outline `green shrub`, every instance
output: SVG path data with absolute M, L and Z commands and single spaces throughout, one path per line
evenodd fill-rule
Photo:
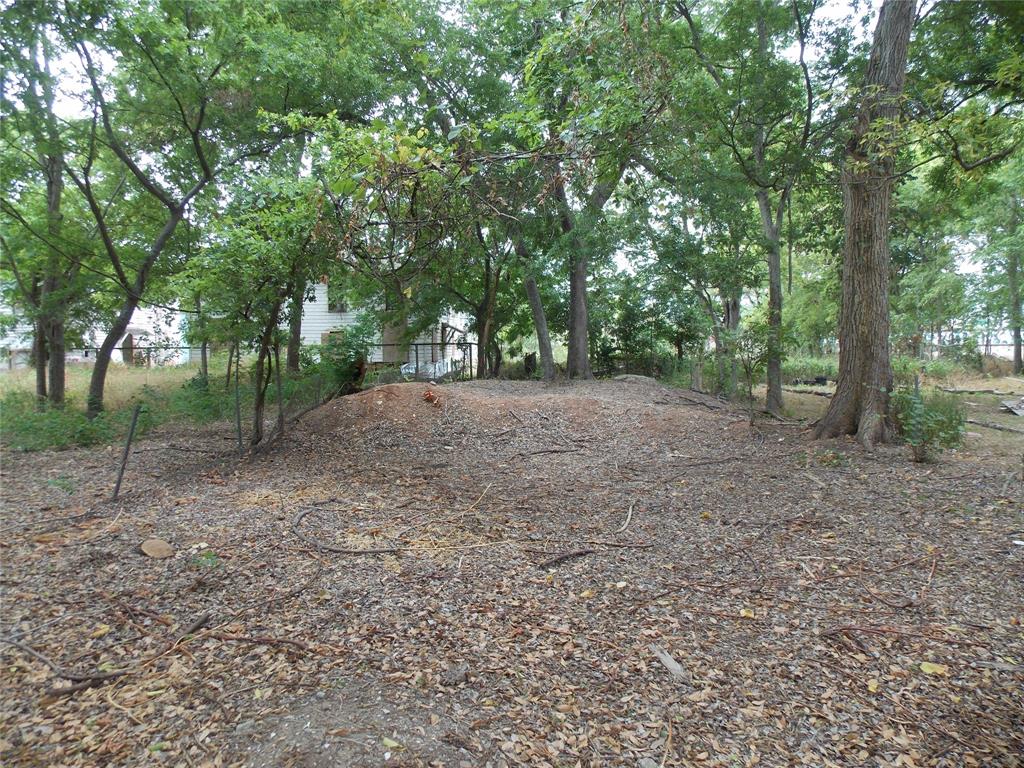
M 122 439 L 127 433 L 133 407 L 111 412 L 104 412 L 90 420 L 71 398 L 62 408 L 38 407 L 34 394 L 25 392 L 11 392 L 0 401 L 0 435 L 7 446 L 16 450 L 32 451 L 108 444 Z M 143 406 L 135 434 L 142 434 L 155 423 L 155 417 L 151 410 Z
M 939 358 L 925 362 L 924 366 L 925 375 L 930 379 L 936 381 L 944 381 L 948 379 L 955 373 L 962 370 L 956 363 L 950 360 L 942 358 Z
M 835 380 L 838 375 L 838 359 L 834 357 L 815 357 L 796 356 L 786 358 L 782 364 L 782 376 L 785 381 L 792 382 L 799 379 L 808 380 L 823 377 L 830 380 Z
M 910 387 L 914 386 L 916 376 L 920 376 L 923 371 L 923 361 L 914 357 L 901 355 L 891 357 L 891 366 L 895 385 L 901 387 Z
M 965 411 L 958 398 L 953 394 L 937 392 L 924 396 L 919 390 L 901 389 L 894 392 L 892 398 L 892 407 L 898 430 L 904 441 L 911 446 L 914 461 L 926 461 L 942 450 L 948 448 L 954 448 L 962 444 L 965 431 Z
M 373 335 L 373 324 L 366 318 L 360 318 L 356 324 L 330 333 L 326 343 L 320 349 L 318 371 L 322 377 L 324 389 L 328 393 L 345 393 L 358 388 L 362 381 L 369 355 L 369 348 Z

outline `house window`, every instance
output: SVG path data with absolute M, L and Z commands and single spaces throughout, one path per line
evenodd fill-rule
M 335 297 L 329 301 L 329 311 L 339 313 L 344 313 L 348 311 L 348 307 L 346 303 L 343 299 Z

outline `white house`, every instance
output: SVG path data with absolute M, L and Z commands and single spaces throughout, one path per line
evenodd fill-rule
M 135 362 L 154 364 L 179 364 L 190 359 L 184 345 L 182 330 L 182 312 L 148 307 L 138 307 L 135 311 L 128 327 L 111 356 L 113 362 L 125 362 L 127 350 L 131 348 Z M 23 320 L 0 338 L 0 364 L 4 368 L 21 368 L 30 365 L 34 328 L 32 324 Z M 66 357 L 68 363 L 92 364 L 96 356 L 96 350 L 102 342 L 106 331 L 101 328 L 93 328 L 85 339 L 87 348 L 67 348 Z M 0 313 L 5 313 L 6 307 L 0 306 Z
M 405 366 L 407 372 L 444 374 L 449 371 L 452 365 L 470 365 L 476 336 L 467 332 L 471 321 L 467 315 L 459 313 L 447 313 L 439 317 L 435 325 L 411 341 L 404 340 L 404 327 L 383 327 L 371 347 L 369 364 L 379 366 L 394 364 Z M 304 305 L 301 327 L 302 345 L 316 345 L 325 343 L 331 331 L 351 326 L 357 322 L 359 313 L 348 306 L 330 303 L 326 282 L 316 283 L 313 298 Z

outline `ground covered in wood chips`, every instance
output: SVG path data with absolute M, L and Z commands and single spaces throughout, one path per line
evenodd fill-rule
M 390 385 L 333 402 L 309 414 L 266 454 L 239 462 L 227 428 L 163 428 L 135 448 L 120 501 L 107 502 L 119 448 L 4 456 L 2 663 L 0 761 L 5 766 L 627 765 L 632 766 L 1017 766 L 1024 760 L 1024 539 L 1019 457 L 969 448 L 930 465 L 913 465 L 899 446 L 866 453 L 848 442 L 811 443 L 803 426 L 775 421 L 749 427 L 745 414 L 708 397 L 636 380 L 567 385 L 503 382 Z M 174 555 L 155 560 L 139 550 L 149 537 L 167 541 Z

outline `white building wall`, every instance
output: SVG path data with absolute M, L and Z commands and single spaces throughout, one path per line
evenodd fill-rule
M 301 331 L 302 344 L 307 345 L 318 345 L 323 343 L 325 336 L 328 332 L 353 325 L 357 322 L 359 313 L 354 311 L 338 312 L 330 310 L 327 285 L 319 282 L 314 289 L 314 298 L 304 304 Z M 418 336 L 413 343 L 424 345 L 440 345 L 440 324 L 445 323 L 461 331 L 466 331 L 471 320 L 466 314 L 450 313 L 439 318 L 438 325 Z M 434 362 L 433 358 L 441 359 L 440 346 L 433 350 L 423 346 L 417 347 L 410 345 L 406 362 L 419 364 Z M 376 347 L 372 350 L 369 363 L 381 363 L 384 358 L 382 348 Z M 382 344 L 382 338 L 379 332 L 374 339 L 374 344 Z M 443 352 L 448 358 L 452 357 L 453 349 L 449 347 Z M 457 341 L 461 334 L 457 332 L 451 341 Z M 476 341 L 470 333 L 466 339 L 471 342 Z

